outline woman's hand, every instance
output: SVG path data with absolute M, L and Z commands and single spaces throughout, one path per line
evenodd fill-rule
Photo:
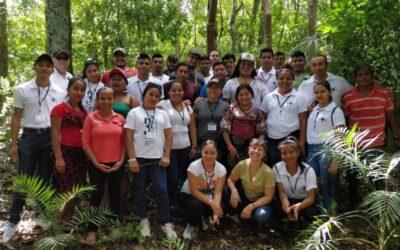
M 285 200 L 287 201 L 282 202 L 282 209 L 288 216 L 290 213 L 289 209 L 290 205 L 289 201 Z
M 160 160 L 159 165 L 163 167 L 168 167 L 170 164 L 170 159 L 166 157 L 162 157 Z
M 214 215 L 209 217 L 209 221 L 211 225 L 219 225 L 219 218 L 221 217 L 216 214 L 212 214 Z
M 105 173 L 109 173 L 111 172 L 111 168 L 110 167 L 106 165 L 101 163 L 98 163 L 94 166 L 103 172 Z
M 18 159 L 18 147 L 15 143 L 15 145 L 12 145 L 10 148 L 10 149 L 8 153 L 9 158 L 10 156 L 10 162 L 12 162 L 12 163 L 17 161 Z
M 231 196 L 230 203 L 233 208 L 236 208 L 239 202 L 241 202 L 239 194 L 237 190 L 238 189 L 234 189 L 231 193 Z
M 192 147 L 190 152 L 189 157 L 191 159 L 195 157 L 196 153 L 196 147 Z
M 194 104 L 200 104 L 205 102 L 205 98 L 201 97 L 197 97 L 194 102 Z
M 289 214 L 288 212 L 289 216 L 288 219 L 291 221 L 296 221 L 298 220 L 298 216 L 300 212 L 301 208 L 300 209 L 301 203 L 297 203 L 288 208 Z
M 116 162 L 111 169 L 111 172 L 119 170 L 124 163 L 125 162 L 124 159 L 123 160 Z
M 58 173 L 63 174 L 65 173 L 65 162 L 63 158 L 59 158 L 61 159 L 56 159 L 55 162 L 55 168 Z
M 250 204 L 248 205 L 243 209 L 241 214 L 241 218 L 245 219 L 249 219 L 251 216 L 251 214 L 254 208 L 254 205 Z
M 231 157 L 238 157 L 237 149 L 232 145 L 231 144 L 228 148 L 228 149 L 230 153 Z
M 132 161 L 130 162 L 129 163 L 129 168 L 131 172 L 136 173 L 140 171 L 140 167 L 138 162 L 136 161 Z
M 221 217 L 223 215 L 223 211 L 220 205 L 214 201 L 212 200 L 210 203 L 210 207 L 212 208 L 213 212 L 213 214 L 217 215 Z

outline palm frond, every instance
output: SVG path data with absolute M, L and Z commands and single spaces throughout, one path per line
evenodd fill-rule
M 37 241 L 35 244 L 36 249 L 47 250 L 59 250 L 66 249 L 69 245 L 70 247 L 71 243 L 75 241 L 75 237 L 73 235 L 69 234 L 60 234 L 60 235 L 44 237 Z
M 55 196 L 56 191 L 50 184 L 44 183 L 42 179 L 38 177 L 34 176 L 24 175 L 18 175 L 13 178 L 13 184 L 12 189 L 17 192 L 21 193 L 33 198 L 37 202 L 41 205 L 46 208 L 50 208 L 51 204 L 51 199 Z
M 400 224 L 400 193 L 381 190 L 382 191 L 375 191 L 369 194 L 362 202 L 361 207 L 366 208 L 367 215 L 371 218 L 375 218 L 383 223 L 388 230 L 392 229 L 395 226 Z
M 56 195 L 52 202 L 54 207 L 55 207 L 60 211 L 62 211 L 67 203 L 72 200 L 77 198 L 82 199 L 86 199 L 89 197 L 90 193 L 91 192 L 95 190 L 95 187 L 91 186 L 82 186 L 76 185 L 78 186 L 73 186 L 71 190 L 65 193 L 59 194 Z
M 115 220 L 116 216 L 107 208 L 103 207 L 90 207 L 83 211 L 84 212 L 76 211 L 70 222 L 66 222 L 66 225 L 72 228 L 77 228 L 81 226 L 83 226 L 89 223 L 91 223 L 97 226 L 98 227 L 105 225 L 111 225 L 113 222 L 113 217 Z

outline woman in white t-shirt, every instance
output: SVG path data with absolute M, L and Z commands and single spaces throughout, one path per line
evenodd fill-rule
M 198 226 L 202 225 L 202 216 L 209 217 L 211 223 L 219 224 L 219 219 L 223 214 L 221 206 L 222 191 L 225 183 L 226 174 L 226 170 L 223 165 L 216 161 L 218 154 L 216 143 L 212 140 L 208 140 L 203 143 L 201 151 L 201 158 L 191 163 L 187 171 L 188 178 L 182 186 L 179 198 L 180 203 L 185 213 L 187 224 L 183 236 L 186 239 L 191 239 L 191 234 Z
M 126 147 L 129 158 L 129 168 L 134 174 L 134 190 L 136 210 L 140 218 L 141 234 L 144 238 L 151 236 L 149 221 L 147 218 L 147 203 L 145 191 L 147 180 L 151 180 L 156 191 L 157 209 L 160 224 L 162 231 L 166 234 L 168 238 L 175 238 L 176 234 L 170 221 L 170 210 L 167 186 L 167 173 L 166 168 L 171 164 L 169 160 L 172 142 L 172 137 L 171 126 L 167 112 L 156 107 L 160 99 L 161 93 L 161 86 L 157 84 L 149 83 L 143 91 L 143 106 L 136 107 L 129 112 L 127 117 L 125 126 L 126 130 Z
M 274 205 L 275 211 L 279 217 L 285 217 L 287 216 L 290 221 L 297 221 L 299 217 L 303 217 L 308 220 L 312 220 L 312 218 L 320 213 L 318 206 L 316 204 L 316 193 L 317 189 L 316 178 L 314 170 L 303 162 L 304 156 L 299 143 L 295 137 L 289 136 L 279 144 L 279 148 L 282 160 L 274 166 L 273 171 L 279 194 L 279 199 L 277 199 Z
M 191 107 L 184 104 L 183 99 L 184 91 L 182 83 L 178 80 L 174 80 L 169 82 L 167 90 L 169 99 L 161 101 L 158 105 L 165 111 L 166 111 L 170 120 L 173 137 L 172 148 L 170 156 L 170 165 L 167 170 L 167 178 L 168 192 L 171 205 L 176 201 L 179 180 L 182 184 L 186 178 L 186 171 L 190 158 L 193 158 L 196 152 L 197 139 L 197 135 L 195 121 L 193 111 Z
M 316 176 L 321 178 L 321 183 L 323 195 L 323 199 L 322 206 L 329 212 L 336 208 L 336 203 L 335 198 L 337 197 L 338 185 L 338 171 L 334 160 L 333 162 L 330 156 L 325 154 L 319 154 L 323 146 L 324 140 L 330 139 L 333 135 L 326 134 L 338 128 L 345 126 L 345 118 L 343 112 L 332 99 L 332 92 L 331 87 L 328 81 L 322 81 L 316 83 L 314 87 L 315 99 L 318 104 L 312 111 L 308 119 L 307 132 L 308 154 L 307 163 L 314 169 Z
M 98 63 L 92 59 L 88 60 L 84 63 L 84 67 L 82 73 L 86 87 L 86 91 L 83 101 L 82 99 L 82 103 L 84 107 L 88 113 L 89 114 L 93 112 L 95 108 L 96 98 L 96 94 L 98 90 L 106 86 L 105 85 L 105 84 L 100 81 L 101 77 Z

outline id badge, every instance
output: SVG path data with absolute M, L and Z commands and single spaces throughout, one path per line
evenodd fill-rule
M 207 124 L 208 131 L 217 131 L 217 125 L 218 124 L 214 123 L 211 122 Z
M 40 123 L 42 123 L 46 121 L 46 115 L 42 112 L 39 111 L 35 116 L 35 120 Z

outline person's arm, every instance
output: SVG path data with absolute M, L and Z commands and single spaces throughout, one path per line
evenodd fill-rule
M 133 173 L 138 172 L 140 171 L 140 167 L 136 159 L 136 157 L 134 145 L 134 130 L 129 128 L 126 128 L 125 131 L 125 145 L 126 151 L 128 155 L 129 161 L 128 159 L 129 167 L 129 168 Z
M 115 163 L 111 170 L 112 171 L 116 171 L 118 170 L 124 165 L 125 161 L 125 153 L 126 155 L 125 148 L 125 135 L 123 125 L 122 128 L 122 134 L 120 138 L 120 151 L 121 149 L 120 159 L 119 161 Z
M 21 122 L 23 111 L 23 109 L 14 107 L 13 114 L 11 120 L 11 146 L 8 154 L 10 158 L 10 160 L 14 162 L 18 160 L 18 149 L 17 140 Z
M 217 183 L 216 183 L 213 197 L 213 201 L 221 207 L 222 194 L 226 179 L 226 175 L 223 176 L 218 178 Z M 221 208 L 221 211 L 217 210 L 215 214 L 213 209 L 213 216 L 211 219 L 211 223 L 214 224 L 219 224 L 219 219 L 222 215 L 223 214 L 223 210 Z
M 188 157 L 192 158 L 195 156 L 197 148 L 197 130 L 196 125 L 194 111 L 191 115 L 190 113 L 189 133 L 191 142 L 191 149 L 190 156 Z
M 261 206 L 271 203 L 272 199 L 273 199 L 275 190 L 275 187 L 264 187 L 264 196 L 260 197 L 260 198 L 253 202 L 248 204 L 243 210 L 241 214 L 241 217 L 245 219 L 247 219 L 251 217 L 251 214 L 254 209 Z
M 306 110 L 305 112 L 301 112 L 299 115 L 300 127 L 300 135 L 299 142 L 301 147 L 304 153 L 305 151 L 306 134 L 307 128 L 307 124 L 308 114 Z
M 400 149 L 400 138 L 398 129 L 397 120 L 395 115 L 393 111 L 386 111 L 386 117 L 388 121 L 393 137 L 393 142 L 397 149 Z
M 294 214 L 294 219 L 297 220 L 298 218 L 298 216 L 301 210 L 310 206 L 314 203 L 315 199 L 316 189 L 309 189 L 311 190 L 307 191 L 307 197 L 301 202 L 295 204 L 289 207 L 288 210 Z
M 130 95 L 129 101 L 130 99 L 130 105 L 131 109 L 132 109 L 139 106 L 139 102 L 138 101 L 134 96 Z
M 290 207 L 290 203 L 288 199 L 288 197 L 285 191 L 282 183 L 280 182 L 276 182 L 276 183 L 278 190 L 279 194 L 279 198 L 281 202 L 282 206 L 282 211 L 283 209 L 284 213 L 289 214 L 289 210 L 287 209 Z
M 61 149 L 60 138 L 60 133 L 62 125 L 62 118 L 53 116 L 51 118 L 51 135 L 52 147 L 55 159 L 55 167 L 57 171 L 58 172 L 62 174 L 65 172 L 65 161 L 64 161 Z
M 236 187 L 235 183 L 237 182 L 238 178 L 235 176 L 231 174 L 228 179 L 227 181 L 227 185 L 231 192 L 231 194 L 230 203 L 233 208 L 236 208 L 239 202 L 241 202 L 240 197 L 240 196 Z
M 171 128 L 166 128 L 168 129 L 164 129 L 165 143 L 165 149 L 164 154 L 160 161 L 160 165 L 163 167 L 168 167 L 170 164 L 170 154 L 172 146 L 172 132 Z
M 228 131 L 224 129 L 222 132 L 222 136 L 226 144 L 231 156 L 234 157 L 238 157 L 238 154 L 236 149 L 233 145 L 231 141 L 230 136 Z

